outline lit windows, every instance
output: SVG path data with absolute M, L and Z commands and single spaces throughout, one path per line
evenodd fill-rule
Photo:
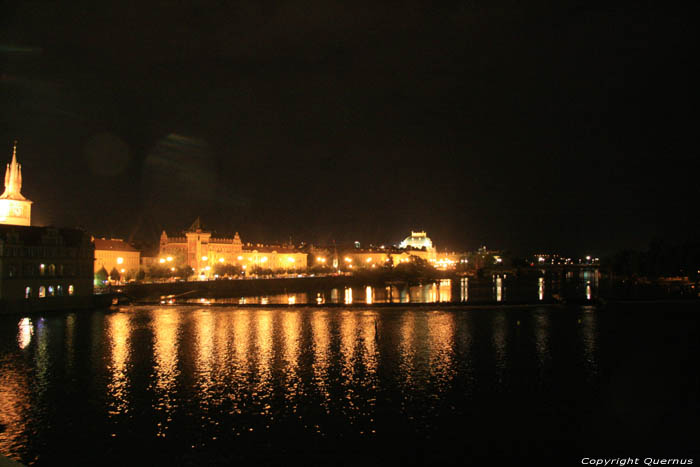
M 39 298 L 45 298 L 46 294 L 46 290 L 44 286 L 40 286 L 39 289 Z

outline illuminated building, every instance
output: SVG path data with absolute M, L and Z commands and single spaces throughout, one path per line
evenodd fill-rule
M 432 241 L 427 235 L 425 231 L 420 231 L 418 232 L 412 231 L 410 236 L 405 238 L 399 245 L 399 248 L 406 249 L 406 248 L 423 249 L 427 251 L 435 251 Z
M 0 195 L 0 224 L 5 224 L 27 226 L 31 225 L 31 209 L 32 201 L 28 200 L 21 194 L 22 180 L 22 174 L 21 165 L 17 163 L 16 154 L 17 142 L 15 141 L 13 148 L 12 161 L 7 165 L 5 177 L 5 189 L 2 195 Z
M 217 264 L 225 264 L 239 266 L 248 271 L 252 271 L 256 268 L 280 272 L 304 271 L 307 266 L 307 253 L 292 247 L 280 245 L 243 244 L 237 231 L 233 237 L 214 237 L 211 232 L 202 229 L 199 218 L 184 232 L 184 236 L 170 237 L 163 231 L 160 238 L 160 247 L 157 261 L 161 263 L 173 262 L 190 265 L 198 276 L 210 277 L 214 275 L 214 269 Z
M 27 311 L 86 308 L 94 306 L 93 293 L 93 274 L 94 246 L 89 235 L 82 230 L 50 227 L 31 227 L 31 202 L 21 194 L 22 180 L 21 165 L 17 163 L 15 141 L 11 163 L 7 165 L 5 180 L 5 191 L 0 197 L 0 311 L 22 312 Z
M 121 273 L 133 272 L 138 270 L 140 265 L 140 252 L 127 243 L 120 239 L 102 239 L 94 239 L 95 249 L 95 255 L 94 272 L 99 271 L 103 266 L 108 273 L 115 268 Z
M 81 308 L 93 306 L 93 275 L 94 247 L 88 234 L 80 230 L 49 227 L 40 227 L 5 225 L 0 225 L 0 310 L 24 311 Z

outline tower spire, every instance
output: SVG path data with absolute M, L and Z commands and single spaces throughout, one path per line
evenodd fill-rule
M 5 182 L 5 189 L 0 198 L 0 224 L 22 225 L 27 226 L 31 225 L 31 201 L 26 199 L 21 193 L 22 181 L 21 165 L 17 161 L 17 149 L 18 141 L 15 139 L 13 143 L 12 158 L 10 163 L 6 165 Z

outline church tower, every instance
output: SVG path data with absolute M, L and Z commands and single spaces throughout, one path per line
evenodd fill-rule
M 16 153 L 17 141 L 14 141 L 12 160 L 7 166 L 5 177 L 5 191 L 0 197 L 0 224 L 5 224 L 29 226 L 31 223 L 31 207 L 32 201 L 26 199 L 21 193 L 22 179 L 21 164 L 17 164 Z

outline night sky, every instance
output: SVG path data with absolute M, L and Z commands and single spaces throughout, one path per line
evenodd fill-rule
M 19 138 L 18 155 L 24 174 L 23 194 L 33 201 L 33 225 L 82 226 L 95 234 L 154 242 L 163 228 L 175 234 L 200 216 L 204 225 L 221 233 L 239 231 L 244 241 L 370 242 L 397 243 L 413 229 L 425 229 L 439 248 L 472 249 L 482 244 L 523 254 L 536 251 L 603 254 L 621 248 L 644 248 L 656 236 L 676 241 L 699 236 L 697 171 L 689 165 L 697 159 L 698 99 L 691 64 L 696 61 L 693 14 L 667 2 L 636 2 L 624 7 L 602 2 L 368 2 L 78 1 L 67 2 L 19 1 L 3 3 L 0 22 L 0 148 L 9 163 L 13 138 Z

